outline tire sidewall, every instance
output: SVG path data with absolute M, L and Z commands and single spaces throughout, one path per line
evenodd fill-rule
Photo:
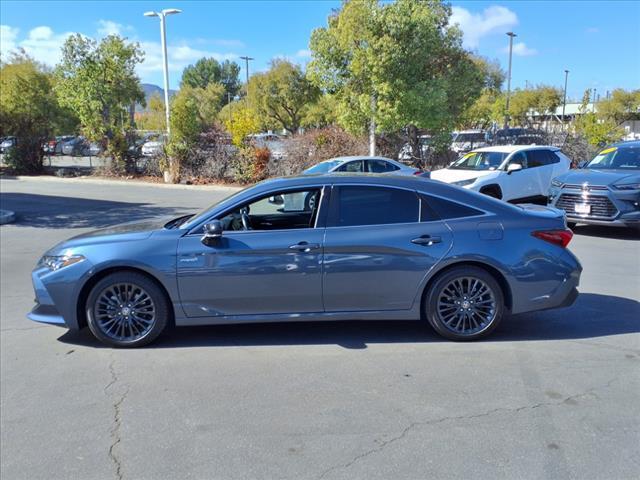
M 168 323 L 169 317 L 169 302 L 161 288 L 155 282 L 144 275 L 132 272 L 117 272 L 106 276 L 95 284 L 88 295 L 85 307 L 87 322 L 90 330 L 95 337 L 102 342 L 112 347 L 123 348 L 139 347 L 150 343 L 156 339 L 165 329 Z M 114 339 L 103 333 L 96 323 L 93 312 L 96 301 L 101 292 L 106 288 L 116 283 L 128 283 L 137 285 L 145 290 L 153 301 L 156 311 L 156 317 L 154 325 L 149 332 L 142 337 L 133 341 L 119 341 Z
M 468 266 L 462 266 L 460 267 L 455 267 L 438 275 L 427 293 L 424 304 L 424 314 L 426 319 L 438 334 L 448 339 L 456 341 L 473 341 L 487 336 L 498 326 L 505 312 L 504 301 L 504 295 L 500 286 L 493 276 L 486 271 L 478 267 Z M 439 295 L 443 288 L 456 278 L 461 277 L 473 277 L 483 281 L 492 290 L 496 303 L 496 313 L 492 322 L 488 327 L 477 333 L 469 335 L 460 335 L 448 329 L 440 319 L 437 313 L 437 303 Z

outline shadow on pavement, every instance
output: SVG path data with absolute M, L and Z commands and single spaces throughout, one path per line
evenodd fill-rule
M 448 342 L 432 331 L 426 323 L 413 321 L 342 321 L 332 322 L 249 324 L 177 328 L 167 333 L 147 348 L 224 347 L 315 345 L 337 345 L 349 349 L 365 349 L 370 344 L 413 343 Z M 597 294 L 581 294 L 573 307 L 565 309 L 506 317 L 498 329 L 482 343 L 511 341 L 584 339 L 640 332 L 640 303 L 631 299 Z M 58 339 L 64 343 L 98 347 L 105 347 L 91 335 L 87 328 L 79 332 L 67 332 Z
M 573 231 L 575 235 L 615 239 L 640 241 L 640 231 L 637 231 L 630 227 L 613 227 L 590 225 L 579 225 L 573 228 Z
M 55 196 L 20 193 L 1 193 L 0 198 L 0 208 L 16 212 L 17 221 L 12 225 L 42 228 L 83 228 L 92 227 L 97 228 L 156 217 L 175 217 L 186 212 L 182 209 L 158 207 L 151 204 L 96 200 L 83 198 Z

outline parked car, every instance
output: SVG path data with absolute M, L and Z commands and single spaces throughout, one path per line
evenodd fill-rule
M 256 146 L 260 148 L 268 148 L 271 154 L 271 158 L 278 160 L 284 158 L 286 155 L 283 139 L 284 140 L 283 136 L 271 133 L 261 133 L 248 136 Z
M 17 145 L 17 138 L 14 136 L 8 136 L 3 138 L 2 138 L 0 142 L 0 152 L 1 154 L 5 154 L 7 153 L 13 148 Z
M 405 143 L 401 149 L 398 155 L 398 160 L 402 162 L 412 162 L 415 157 L 413 154 L 413 148 L 410 143 Z M 418 142 L 423 159 L 427 154 L 431 145 L 432 140 L 432 136 L 427 134 L 423 135 L 418 135 Z
M 61 151 L 63 155 L 78 156 L 82 154 L 82 151 L 85 147 L 85 138 L 82 136 L 77 136 L 66 142 L 62 144 Z
M 146 142 L 142 145 L 141 152 L 142 156 L 149 157 L 157 156 L 162 154 L 164 148 L 165 140 L 164 135 L 157 135 L 148 137 Z
M 487 146 L 487 135 L 485 131 L 481 130 L 465 130 L 457 133 L 452 140 L 451 149 L 453 152 L 460 153 L 465 153 L 475 149 Z
M 547 134 L 543 131 L 531 128 L 516 127 L 497 130 L 493 136 L 491 136 L 490 141 L 493 145 L 534 145 L 532 144 L 543 145 L 548 144 Z
M 398 175 L 417 175 L 423 172 L 417 169 L 385 157 L 351 156 L 338 157 L 323 161 L 305 170 L 302 174 L 320 174 L 341 172 L 358 173 L 384 173 Z
M 57 136 L 53 139 L 50 140 L 44 144 L 43 150 L 45 154 L 50 155 L 62 155 L 62 148 L 65 143 L 69 141 L 74 139 L 74 136 L 70 135 L 65 135 L 63 136 Z
M 446 168 L 431 172 L 430 178 L 480 192 L 493 197 L 514 203 L 536 202 L 546 204 L 550 185 L 553 178 L 569 170 L 571 162 L 558 148 L 550 146 L 494 146 L 474 150 L 461 157 Z
M 42 257 L 32 274 L 37 304 L 29 315 L 32 320 L 56 324 L 76 331 L 87 324 L 96 338 L 111 346 L 137 347 L 155 340 L 170 323 L 178 326 L 283 321 L 352 320 L 426 320 L 440 335 L 453 340 L 476 340 L 492 332 L 507 311 L 515 314 L 571 305 L 575 299 L 582 266 L 566 247 L 572 237 L 561 211 L 541 206 L 516 207 L 477 193 L 410 176 L 319 175 L 268 180 L 234 194 L 193 217 L 189 215 L 164 222 L 131 223 L 87 233 L 58 244 Z M 270 198 L 311 192 L 317 199 L 310 209 L 287 210 L 270 202 Z
M 640 230 L 640 140 L 614 144 L 604 149 L 589 162 L 576 169 L 570 171 L 553 179 L 549 194 L 549 204 L 566 212 L 567 221 L 571 227 L 579 223 L 613 226 L 629 226 Z

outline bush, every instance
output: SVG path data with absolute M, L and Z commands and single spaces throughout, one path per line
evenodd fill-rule
M 268 177 L 279 176 L 287 176 L 299 174 L 305 169 L 322 161 L 330 158 L 348 155 L 366 155 L 368 151 L 368 144 L 366 138 L 353 136 L 338 127 L 333 126 L 310 131 L 286 139 L 284 148 L 285 154 L 283 158 L 269 162 L 267 173 Z

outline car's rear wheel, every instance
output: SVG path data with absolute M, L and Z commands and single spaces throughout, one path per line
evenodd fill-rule
M 574 230 L 577 224 L 576 222 L 567 222 L 567 227 L 572 230 Z
M 460 266 L 444 272 L 436 278 L 427 294 L 424 304 L 426 318 L 437 333 L 446 338 L 457 341 L 470 341 L 485 337 L 495 329 L 501 321 L 504 311 L 504 296 L 500 286 L 491 274 L 481 268 L 472 266 Z
M 115 347 L 137 347 L 145 345 L 156 339 L 165 329 L 169 320 L 170 306 L 165 294 L 155 282 L 144 275 L 133 272 L 118 272 L 109 275 L 98 281 L 89 294 L 86 303 L 87 322 L 91 331 L 96 338 L 106 344 Z

